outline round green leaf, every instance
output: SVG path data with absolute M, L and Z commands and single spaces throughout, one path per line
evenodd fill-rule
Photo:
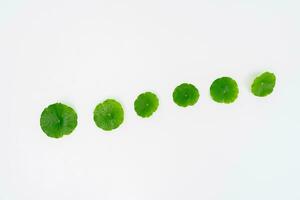
M 124 111 L 121 104 L 117 101 L 112 99 L 108 99 L 103 102 L 97 105 L 94 111 L 94 120 L 97 126 L 102 129 L 106 131 L 109 131 L 118 128 L 122 123 L 124 119 Z
M 200 95 L 198 90 L 194 85 L 186 83 L 183 83 L 175 88 L 173 92 L 173 101 L 179 106 L 184 107 L 191 106 L 197 103 L 198 100 Z
M 272 93 L 275 86 L 276 81 L 276 77 L 273 73 L 267 72 L 265 72 L 263 73 L 257 77 L 255 79 L 252 84 L 251 89 L 252 92 L 255 96 L 262 97 L 266 96 Z
M 212 83 L 212 84 L 210 88 L 210 94 L 213 100 L 219 103 L 224 103 L 228 104 L 234 102 L 238 96 L 239 91 L 238 86 L 235 80 L 229 77 L 222 77 L 217 79 Z
M 149 117 L 156 111 L 159 105 L 159 100 L 157 96 L 154 93 L 150 92 L 146 92 L 141 94 L 136 98 L 136 99 L 134 103 L 134 108 L 137 114 L 138 115 L 144 118 Z
M 77 124 L 77 115 L 75 111 L 70 107 L 66 105 L 60 103 L 56 103 L 51 105 L 50 105 L 46 108 L 43 111 L 40 118 L 40 125 L 42 129 L 47 135 L 47 136 L 55 138 L 60 138 L 64 136 L 64 135 L 68 135 L 76 128 Z

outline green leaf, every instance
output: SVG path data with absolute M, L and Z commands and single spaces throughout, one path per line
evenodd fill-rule
M 183 107 L 192 106 L 197 103 L 198 100 L 200 95 L 198 90 L 194 85 L 186 83 L 183 83 L 175 88 L 173 92 L 173 101 L 179 106 Z
M 252 93 L 256 96 L 260 97 L 264 97 L 272 93 L 275 86 L 276 80 L 276 76 L 272 73 L 269 72 L 265 72 L 263 73 L 257 77 L 255 79 L 252 84 L 251 89 Z
M 136 99 L 134 103 L 134 108 L 136 112 L 139 116 L 144 118 L 149 117 L 156 111 L 159 105 L 159 100 L 157 96 L 154 93 L 150 92 L 146 92 L 141 94 L 136 98 Z
M 106 131 L 110 131 L 119 127 L 122 123 L 124 119 L 124 111 L 121 104 L 115 100 L 111 99 L 108 99 L 103 102 L 97 105 L 94 111 L 94 120 L 97 126 L 102 129 Z
M 223 77 L 216 79 L 212 84 L 210 88 L 210 94 L 213 100 L 219 103 L 227 103 L 225 104 L 233 103 L 236 99 L 238 96 L 239 91 L 238 86 L 235 80 L 229 77 Z
M 46 108 L 43 111 L 40 118 L 40 125 L 42 129 L 47 135 L 47 136 L 55 138 L 60 138 L 64 136 L 64 135 L 68 135 L 76 128 L 77 124 L 77 115 L 75 111 L 70 107 L 61 103 L 57 103 L 50 105 Z

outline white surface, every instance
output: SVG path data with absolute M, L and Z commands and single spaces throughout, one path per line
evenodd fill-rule
M 0 150 L 0 200 L 28 199 L 33 200 L 83 200 L 90 199 L 113 200 L 197 200 L 201 199 L 208 200 L 300 200 L 300 130 L 299 125 L 300 49 L 300 26 L 299 1 L 270 1 L 264 0 L 242 1 L 177 1 L 165 0 L 143 1 L 102 1 L 73 1 L 69 0 L 35 1 L 1 0 L 0 6 L 1 129 Z M 49 138 L 39 129 L 39 116 L 44 107 L 58 101 L 69 104 L 75 108 L 79 116 L 78 126 L 72 135 L 58 140 Z M 114 132 L 106 133 L 95 127 L 92 118 L 92 111 L 97 103 L 109 97 L 120 100 L 126 109 L 125 123 Z M 238 100 L 233 105 L 219 105 L 210 99 L 208 89 L 213 79 L 225 75 L 231 76 L 239 82 L 240 92 Z M 271 96 L 261 99 L 255 97 L 248 91 L 252 76 L 264 70 L 276 72 L 278 80 L 275 91 Z M 178 108 L 172 101 L 171 94 L 175 86 L 183 82 L 195 83 L 202 95 L 197 105 L 187 109 Z M 144 120 L 135 115 L 132 104 L 138 94 L 148 90 L 156 92 L 160 98 L 160 108 L 152 118 Z

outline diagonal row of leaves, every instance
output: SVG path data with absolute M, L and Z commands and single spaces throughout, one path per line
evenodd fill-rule
M 77 127 L 77 115 L 73 108 L 61 103 L 55 103 L 44 109 L 40 118 L 40 126 L 47 136 L 54 138 L 60 138 L 71 133 Z M 106 131 L 110 131 L 119 127 L 123 123 L 124 117 L 124 111 L 122 105 L 117 101 L 113 99 L 108 99 L 96 105 L 94 112 L 94 120 L 96 125 L 100 128 Z M 234 102 L 238 96 L 239 91 L 237 82 L 233 79 L 229 77 L 222 77 L 215 80 L 210 87 L 210 94 L 213 100 L 219 103 L 229 104 Z M 198 90 L 194 85 L 187 83 L 183 83 L 175 88 L 173 92 L 173 100 L 178 106 L 185 107 L 192 106 L 197 103 L 200 95 Z M 146 92 L 139 95 L 134 102 L 134 108 L 136 112 L 140 117 L 147 118 L 151 116 L 157 109 L 159 105 L 159 99 L 153 92 Z M 259 97 L 263 97 L 271 94 L 275 86 L 276 78 L 274 74 L 269 72 L 265 72 L 256 77 L 251 86 L 251 90 L 254 95 Z

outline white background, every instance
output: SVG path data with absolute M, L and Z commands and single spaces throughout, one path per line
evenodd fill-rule
M 280 0 L 225 1 L 157 0 L 148 1 L 134 0 L 80 0 L 53 0 L 49 1 L 29 0 L 0 0 L 0 78 L 1 85 L 0 174 L 0 200 L 63 200 L 67 199 L 78 200 L 94 199 L 109 200 L 254 200 L 300 200 L 300 130 L 299 126 L 300 100 L 300 20 L 300 1 Z M 57 139 L 48 138 L 40 129 L 39 118 L 44 107 L 56 102 L 66 103 L 76 110 L 79 117 L 78 126 L 72 135 Z M 95 105 L 107 98 L 115 98 L 122 103 L 126 112 L 126 119 L 120 128 L 112 132 L 105 132 L 95 126 L 91 115 Z M 217 104 L 210 99 L 209 88 L 212 81 L 221 76 L 231 76 L 239 82 L 240 94 L 236 102 L 230 105 Z M 198 103 L 193 107 L 183 109 L 174 104 L 171 97 L 173 89 L 182 82 L 191 82 L 199 88 L 201 95 Z M 145 91 L 153 91 L 160 97 L 160 107 L 151 119 L 138 118 L 133 109 L 133 101 L 138 94 Z M 265 98 L 254 97 L 248 89 L 254 76 L 266 70 L 274 72 L 277 76 L 277 84 L 273 94 Z

